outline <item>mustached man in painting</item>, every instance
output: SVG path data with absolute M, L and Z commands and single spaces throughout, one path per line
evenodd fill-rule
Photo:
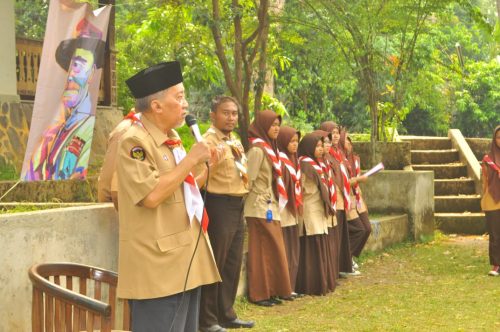
M 25 180 L 83 179 L 86 175 L 95 118 L 95 112 L 89 92 L 89 87 L 95 76 L 95 71 L 103 66 L 105 43 L 102 38 L 103 33 L 84 18 L 77 24 L 75 31 L 75 38 L 62 41 L 56 51 L 55 58 L 60 67 L 67 71 L 68 75 L 60 103 L 60 110 L 55 123 L 44 132 L 40 142 L 35 148 L 26 171 L 21 177 Z

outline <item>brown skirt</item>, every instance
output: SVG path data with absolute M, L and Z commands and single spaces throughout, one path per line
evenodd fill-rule
M 289 297 L 292 292 L 288 270 L 288 266 L 282 232 L 279 221 L 274 221 L 267 223 L 265 219 L 250 217 L 246 217 L 248 229 L 248 251 L 247 264 L 248 286 L 248 294 L 249 300 L 253 302 L 266 300 L 274 296 Z
M 298 231 L 298 224 L 293 226 L 283 227 L 282 230 L 286 253 L 289 274 L 291 287 L 292 291 L 295 291 L 296 281 L 299 263 L 300 249 L 300 245 Z
M 296 289 L 298 293 L 313 295 L 324 295 L 329 292 L 328 277 L 328 235 L 324 234 L 318 235 L 302 236 L 300 239 L 300 250 L 299 271 L 297 277 Z
M 335 291 L 338 275 L 338 265 L 339 265 L 337 244 L 338 236 L 337 231 L 338 227 L 329 227 L 328 230 L 327 243 L 328 253 L 327 258 L 328 256 L 328 287 L 330 291 Z
M 486 223 L 487 230 L 489 234 L 489 257 L 491 265 L 500 265 L 500 210 L 494 210 L 492 211 L 485 211 Z
M 336 214 L 338 223 L 337 227 L 339 227 L 340 238 L 339 243 L 339 272 L 344 272 L 349 273 L 353 272 L 352 269 L 352 260 L 349 237 L 348 227 L 348 223 L 346 219 L 345 211 L 339 209 Z

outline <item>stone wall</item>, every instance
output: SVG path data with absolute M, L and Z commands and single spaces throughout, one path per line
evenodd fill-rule
M 402 170 L 407 166 L 411 165 L 411 144 L 408 142 L 377 142 L 375 148 L 375 164 L 370 159 L 372 147 L 370 142 L 353 142 L 353 148 L 356 153 L 359 154 L 361 161 L 361 169 L 369 169 L 382 161 L 386 169 L 391 170 Z
M 485 154 L 489 153 L 490 149 L 490 145 L 492 140 L 489 138 L 467 138 L 465 139 L 470 148 L 478 160 L 478 161 L 482 161 L 483 158 Z
M 14 166 L 19 173 L 22 164 L 27 143 L 33 107 L 33 104 L 28 102 L 2 102 L 1 104 L 0 125 L 0 167 L 7 165 Z
M 71 180 L 49 181 L 20 182 L 1 200 L 4 202 L 97 202 L 97 177 L 90 177 L 85 180 Z M 0 194 L 3 195 L 16 184 L 16 181 L 0 181 Z
M 20 173 L 28 139 L 33 109 L 33 102 L 28 101 L 14 102 L 0 100 L 0 169 L 6 165 L 13 166 L 19 174 Z M 99 106 L 96 113 L 96 120 L 89 164 L 89 170 L 96 170 L 102 162 L 104 156 L 108 134 L 122 119 L 122 114 L 120 110 L 116 108 Z

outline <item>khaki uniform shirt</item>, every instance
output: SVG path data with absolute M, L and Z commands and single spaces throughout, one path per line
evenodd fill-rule
M 296 216 L 292 213 L 290 211 L 286 206 L 281 213 L 280 216 L 281 221 L 280 222 L 282 227 L 285 227 L 294 226 L 298 224 L 298 217 Z
M 491 166 L 483 165 L 482 168 L 482 174 L 483 182 L 482 180 L 483 190 L 483 195 L 481 199 L 481 209 L 484 211 L 489 211 L 500 210 L 500 201 L 496 203 L 495 202 L 489 191 L 488 186 L 488 181 L 487 177 L 488 173 L 486 168 Z
M 359 214 L 363 213 L 368 211 L 366 205 L 364 201 L 360 187 L 358 187 L 358 191 L 360 192 L 360 205 L 358 206 L 357 202 L 356 197 L 353 190 L 351 190 L 351 194 L 350 197 L 351 203 L 350 210 L 347 214 L 347 220 L 353 220 L 357 218 L 359 218 Z
M 118 285 L 117 293 L 120 298 L 135 299 L 157 298 L 182 293 L 191 257 L 194 252 L 200 228 L 199 222 L 194 218 L 190 224 L 184 202 L 183 183 L 164 201 L 155 208 L 146 208 L 141 205 L 142 200 L 157 186 L 160 176 L 169 173 L 177 166 L 172 151 L 163 143 L 169 138 L 144 116 L 141 118 L 142 125 L 137 123 L 131 126 L 119 143 L 117 159 L 117 173 L 119 196 L 119 240 Z M 221 281 L 214 259 L 208 236 L 202 232 L 190 271 L 186 291 L 203 285 Z M 174 130 L 169 137 L 178 137 Z
M 112 202 L 112 192 L 117 192 L 116 169 L 116 160 L 118 144 L 122 136 L 130 127 L 133 121 L 129 119 L 124 119 L 113 129 L 109 136 L 107 144 L 107 148 L 102 166 L 98 180 L 98 187 L 97 191 L 98 197 L 98 202 Z
M 331 223 L 331 216 L 326 216 L 323 201 L 321 197 L 321 193 L 315 181 L 304 175 L 301 180 L 303 188 L 303 214 L 300 218 L 300 224 L 304 226 L 299 228 L 299 236 L 308 235 L 328 234 L 328 224 Z M 305 228 L 305 235 L 304 233 Z
M 273 219 L 279 221 L 280 217 L 278 203 L 273 190 L 272 179 L 272 166 L 265 153 L 260 147 L 252 147 L 248 152 L 248 167 L 249 193 L 245 201 L 244 212 L 244 217 L 266 218 L 266 211 L 271 208 Z M 268 205 L 268 200 L 271 200 L 271 204 Z
M 228 137 L 219 130 L 213 126 L 202 136 L 210 147 L 223 147 L 223 155 L 217 164 L 211 166 L 210 168 L 207 191 L 211 193 L 242 197 L 248 193 L 248 185 L 245 184 L 240 175 L 240 172 L 236 166 L 235 159 L 230 147 L 225 139 L 232 141 L 244 156 L 244 149 L 240 141 L 235 138 L 232 134 Z

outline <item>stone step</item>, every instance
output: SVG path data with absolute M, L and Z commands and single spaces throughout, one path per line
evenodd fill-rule
M 451 140 L 447 137 L 436 137 L 414 136 L 399 136 L 404 141 L 411 142 L 411 149 L 416 150 L 425 150 L 446 149 L 452 149 Z
M 411 165 L 415 171 L 424 170 L 430 170 L 434 171 L 434 175 L 435 179 L 447 179 L 458 178 L 467 176 L 467 168 L 465 164 L 459 163 L 452 163 L 448 164 L 438 164 L 430 165 L 432 164 L 416 165 Z
M 480 235 L 486 232 L 485 220 L 484 213 L 434 213 L 436 228 L 446 233 L 467 234 L 471 234 Z
M 480 201 L 482 196 L 478 195 L 455 195 L 451 196 L 434 196 L 435 208 L 435 213 L 447 213 L 476 212 L 481 212 Z
M 460 178 L 458 179 L 435 179 L 434 182 L 435 195 L 440 196 L 454 195 L 458 195 L 462 194 L 465 195 L 469 195 L 476 194 L 475 189 L 475 185 L 473 180 L 469 178 Z
M 411 156 L 412 164 L 442 164 L 458 162 L 459 158 L 457 149 L 449 149 L 447 150 L 411 150 Z

